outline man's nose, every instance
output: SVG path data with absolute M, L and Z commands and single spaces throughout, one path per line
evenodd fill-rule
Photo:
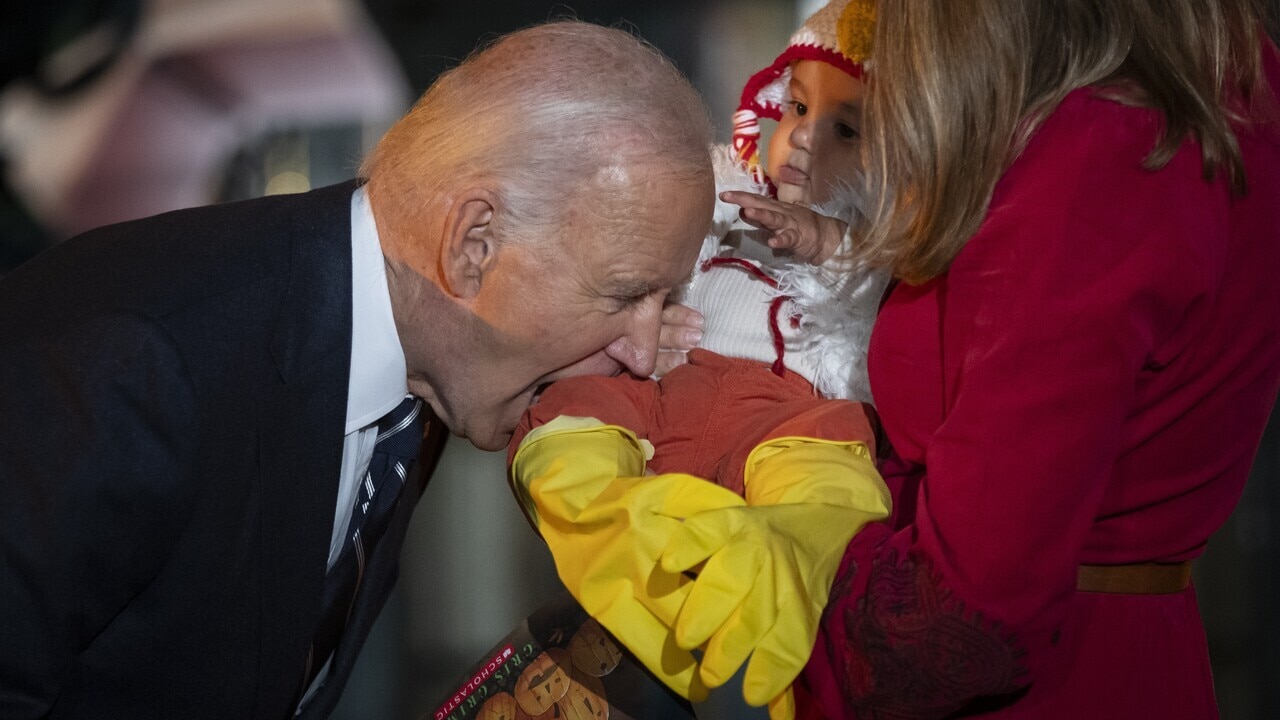
M 644 300 L 631 317 L 626 331 L 606 348 L 606 354 L 622 365 L 630 372 L 639 377 L 648 377 L 655 371 L 661 320 L 662 298 L 650 297 Z

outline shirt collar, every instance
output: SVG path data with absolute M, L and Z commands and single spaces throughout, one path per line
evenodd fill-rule
M 376 421 L 399 404 L 407 393 L 406 361 L 396 328 L 391 305 L 384 260 L 374 219 L 365 188 L 361 187 L 353 193 L 351 203 L 352 253 L 352 347 L 345 433 L 352 433 Z

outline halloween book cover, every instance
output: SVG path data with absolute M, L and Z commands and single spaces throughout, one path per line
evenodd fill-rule
M 639 663 L 622 650 L 607 632 L 583 611 L 566 592 L 538 610 L 505 637 L 455 684 L 455 690 L 432 712 L 422 716 L 421 720 L 634 720 L 695 718 L 689 704 L 647 673 Z

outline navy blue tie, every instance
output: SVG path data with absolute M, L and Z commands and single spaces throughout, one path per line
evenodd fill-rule
M 305 687 L 309 686 L 341 638 L 363 578 L 368 558 L 385 531 L 404 487 L 408 472 L 422 442 L 424 431 L 424 416 L 421 399 L 410 396 L 378 422 L 378 434 L 368 470 L 361 479 L 342 550 L 326 578 L 322 599 L 322 615 L 310 652 Z

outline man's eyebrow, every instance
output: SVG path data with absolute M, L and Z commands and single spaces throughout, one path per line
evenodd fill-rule
M 646 295 L 653 291 L 653 287 L 649 282 L 639 279 L 630 279 L 616 282 L 613 286 L 613 294 L 620 297 L 638 297 Z

